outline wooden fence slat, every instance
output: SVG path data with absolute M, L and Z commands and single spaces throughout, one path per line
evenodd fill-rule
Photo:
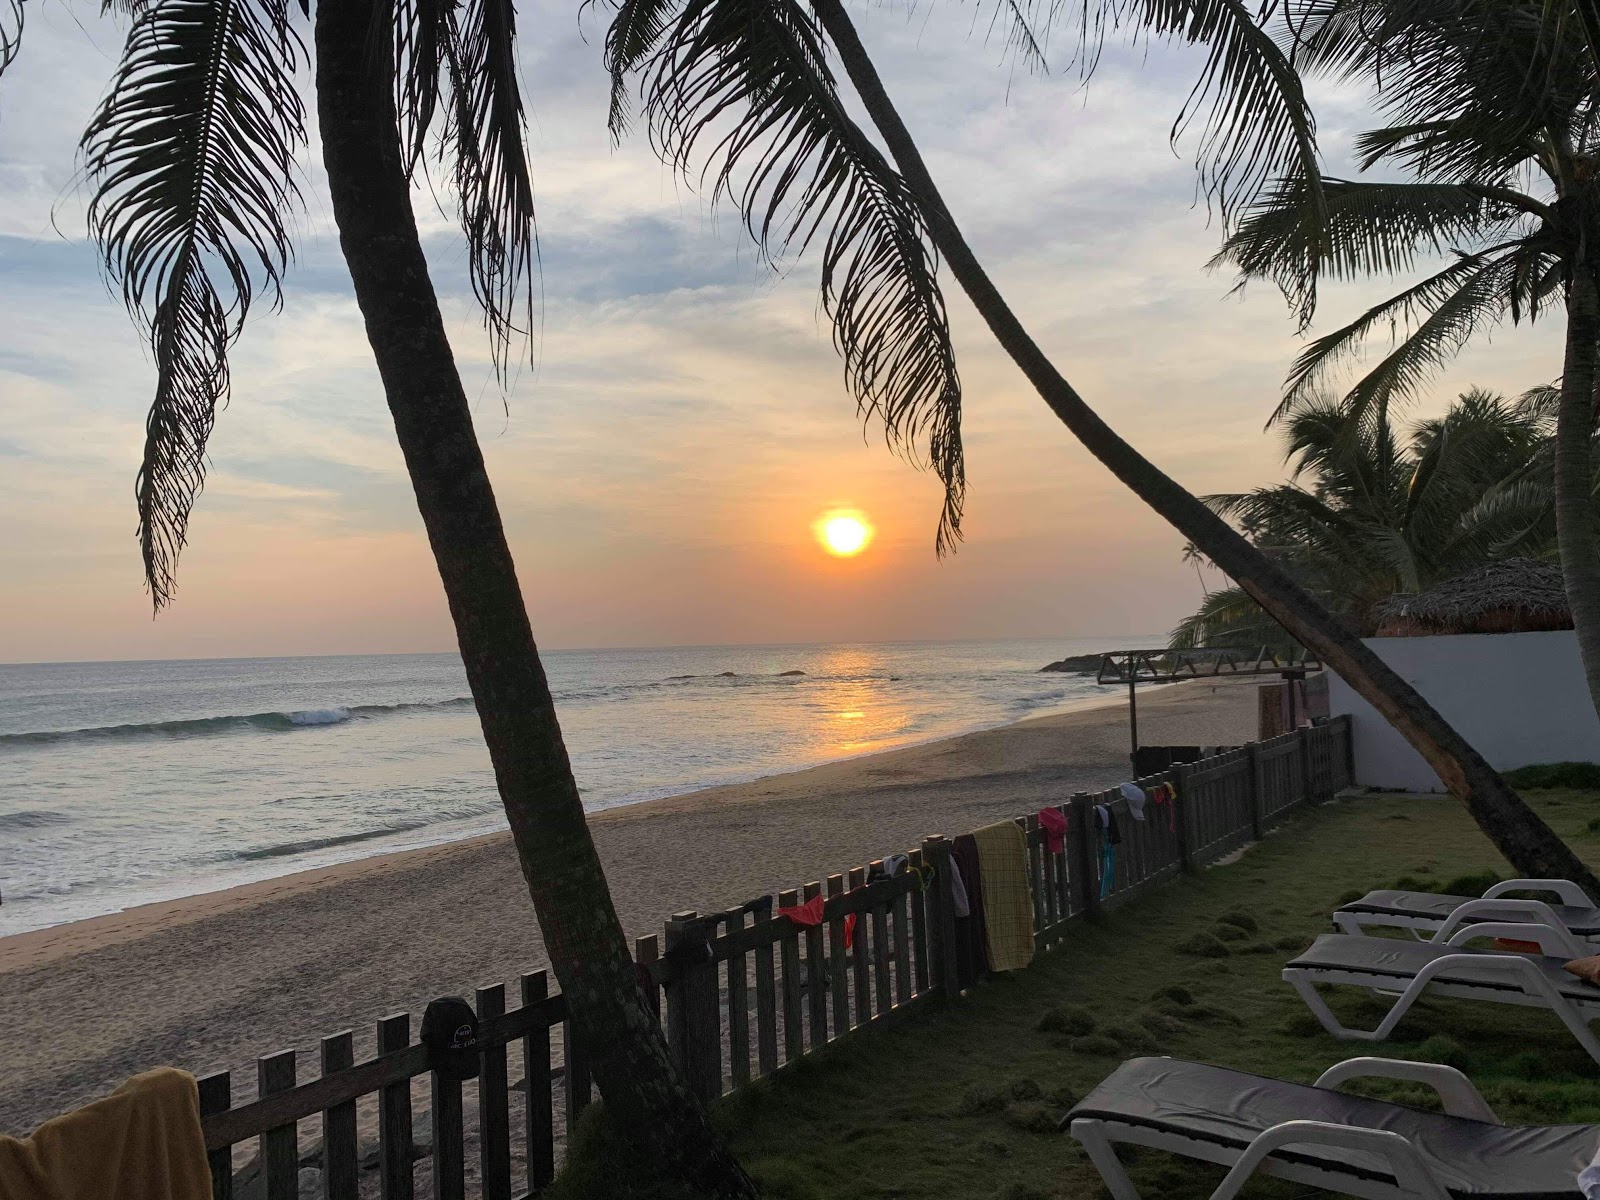
M 858 914 L 850 953 L 852 970 L 854 975 L 854 1024 L 858 1026 L 867 1024 L 872 1018 L 870 966 L 868 956 L 868 934 L 865 914 Z M 867 873 L 865 868 L 854 868 L 848 872 L 848 888 L 853 892 L 865 885 Z
M 960 993 L 959 970 L 955 945 L 955 921 L 951 875 L 953 868 L 950 842 L 941 833 L 924 837 L 923 850 L 925 861 L 934 868 L 933 887 L 929 894 L 931 900 L 929 918 L 932 935 L 930 958 L 934 986 L 952 998 Z
M 266 1130 L 259 1137 L 259 1153 L 267 1200 L 298 1200 L 298 1127 L 295 1121 Z M 295 1050 L 285 1050 L 257 1058 L 258 1093 L 268 1095 L 290 1089 L 295 1085 Z
M 759 1075 L 768 1076 L 778 1068 L 777 1043 L 777 984 L 772 943 L 766 943 L 755 949 L 757 1067 Z
M 535 1191 L 542 1189 L 554 1178 L 553 1126 L 553 1105 L 551 1091 L 551 1052 L 549 1026 L 527 1031 L 523 1038 L 524 1114 L 528 1187 Z M 544 970 L 522 974 L 520 980 L 521 998 L 525 1008 L 545 1000 L 548 994 L 548 977 Z
M 357 1200 L 359 1191 L 357 1121 L 357 1106 L 353 1099 L 324 1110 L 322 1116 L 323 1133 L 322 1192 L 324 1200 Z M 320 1073 L 326 1077 L 351 1067 L 354 1062 L 354 1033 L 348 1030 L 322 1038 L 320 1046 Z
M 833 1011 L 833 1037 L 842 1036 L 851 1026 L 848 992 L 848 967 L 844 940 L 845 918 L 841 916 L 828 921 L 830 1003 Z M 836 872 L 826 878 L 826 894 L 831 900 L 845 893 L 845 876 Z
M 913 993 L 913 974 L 910 953 L 910 939 L 908 925 L 910 905 L 915 898 L 914 894 L 903 894 L 893 900 L 893 955 L 895 967 L 895 1001 L 897 1005 L 905 1005 L 911 1000 Z
M 465 1200 L 463 1090 L 461 1080 L 443 1078 L 438 1072 L 431 1072 L 432 1161 L 434 1194 L 437 1200 Z
M 409 1079 L 385 1086 L 379 1092 L 380 1190 L 383 1200 L 412 1200 L 414 1189 L 412 1162 L 413 1145 L 411 1083 Z M 379 1020 L 377 1037 L 379 1055 L 404 1050 L 410 1045 L 410 1017 L 408 1013 L 396 1013 Z
M 1086 793 L 1076 793 L 1071 800 L 1072 815 L 1068 832 L 1068 850 L 1072 857 L 1070 881 L 1075 899 L 1074 908 L 1091 916 L 1099 910 L 1099 889 L 1096 864 L 1095 845 L 1097 823 L 1092 796 Z
M 659 959 L 659 938 L 655 935 L 647 935 L 635 939 L 634 957 L 636 962 L 643 970 L 639 971 L 640 982 L 647 1006 L 659 1021 L 661 1013 L 661 998 L 660 987 L 654 980 L 654 971 Z
M 890 971 L 890 948 L 888 939 L 887 904 L 879 903 L 871 909 L 872 940 L 871 951 L 876 999 L 876 1015 L 881 1016 L 887 1015 L 892 1006 Z M 864 917 L 858 917 L 857 933 L 858 939 L 866 933 Z M 877 860 L 874 865 L 881 868 L 881 860 Z
M 481 1050 L 477 1091 L 480 1144 L 480 1184 L 483 1200 L 511 1200 L 510 1131 L 507 1056 L 505 1046 L 493 1046 Z M 505 1010 L 505 988 L 500 983 L 476 989 L 475 1007 L 481 1022 L 501 1016 Z
M 736 1088 L 748 1083 L 750 1078 L 749 1017 L 747 993 L 748 956 L 742 952 L 729 958 L 727 965 L 728 991 L 728 1020 L 731 1085 Z M 742 931 L 745 923 L 745 913 L 741 908 L 730 916 L 730 930 L 736 933 Z
M 926 992 L 930 985 L 927 907 L 931 890 L 928 886 L 923 852 L 920 848 L 910 852 L 910 866 L 917 871 L 923 886 L 908 896 L 911 912 L 911 937 L 913 946 L 914 970 L 914 990 L 917 995 Z
M 805 930 L 807 997 L 807 1004 L 810 1044 L 811 1048 L 820 1048 L 828 1041 L 827 1012 L 827 999 L 828 991 L 825 940 L 821 925 Z M 822 894 L 822 881 L 807 882 L 803 890 L 803 900 L 808 901 Z
M 795 1061 L 804 1051 L 804 1015 L 798 932 L 792 927 L 785 932 L 779 944 L 782 969 L 782 999 L 784 1056 L 786 1062 Z M 780 908 L 798 906 L 800 896 L 792 889 L 779 893 L 778 904 Z
M 226 1111 L 231 1107 L 231 1072 L 221 1071 L 197 1079 L 200 1113 L 202 1117 Z M 213 1200 L 232 1200 L 232 1145 L 209 1149 L 207 1156 L 211 1175 Z

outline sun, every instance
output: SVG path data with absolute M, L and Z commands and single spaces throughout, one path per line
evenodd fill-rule
M 829 554 L 839 557 L 852 557 L 862 552 L 872 541 L 876 531 L 864 514 L 856 510 L 841 510 L 827 512 L 814 523 L 813 529 L 818 541 Z

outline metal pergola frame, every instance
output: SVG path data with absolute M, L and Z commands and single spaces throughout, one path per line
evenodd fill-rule
M 1102 653 L 1095 683 L 1102 685 L 1127 683 L 1131 757 L 1139 750 L 1137 718 L 1136 688 L 1139 683 L 1170 683 L 1199 678 L 1276 675 L 1287 681 L 1304 679 L 1307 673 L 1322 670 L 1322 662 L 1308 651 L 1283 654 L 1267 646 L 1254 647 L 1224 647 L 1178 650 L 1164 648 L 1115 650 Z M 1291 725 L 1299 723 L 1294 708 L 1294 691 L 1290 689 Z

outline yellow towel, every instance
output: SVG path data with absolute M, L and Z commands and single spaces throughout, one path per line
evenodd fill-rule
M 0 1196 L 7 1200 L 211 1200 L 212 1190 L 199 1114 L 197 1086 L 193 1075 L 170 1068 L 160 1068 L 135 1076 L 109 1096 L 42 1125 L 29 1138 L 0 1137 Z
M 1030 963 L 1035 949 L 1033 904 L 1025 836 L 1021 828 L 1013 821 L 1004 821 L 973 831 L 979 862 L 983 909 L 990 970 L 995 972 L 1019 969 Z

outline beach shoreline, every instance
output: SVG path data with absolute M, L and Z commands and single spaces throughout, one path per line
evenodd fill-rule
M 6 1055 L 8 1087 L 0 1098 L 0 1131 L 16 1133 L 151 1066 L 167 1063 L 196 1072 L 244 1068 L 260 1053 L 291 1045 L 311 1053 L 320 1035 L 351 1026 L 361 1045 L 378 1016 L 545 966 L 542 946 L 508 833 L 501 832 L 365 858 L 0 938 L 0 1018 L 13 1032 Z M 686 909 L 712 910 L 806 882 L 915 845 L 928 832 L 956 833 L 1121 782 L 1128 775 L 1126 715 L 1118 693 L 993 728 L 592 813 L 590 821 L 620 917 L 630 938 L 658 932 L 668 914 Z M 1147 743 L 1233 744 L 1254 738 L 1256 680 L 1202 680 L 1153 689 L 1140 699 L 1140 729 Z
M 0 936 L 0 974 L 66 954 L 127 940 L 149 931 L 361 876 L 364 865 L 378 871 L 401 865 L 412 856 L 425 856 L 454 847 L 467 848 L 510 835 L 504 829 L 380 852 L 335 863 L 301 869 L 266 878 L 128 906 L 113 912 Z M 999 725 L 986 725 L 956 734 L 939 736 L 787 770 L 730 780 L 669 795 L 612 804 L 587 813 L 590 824 L 612 819 L 613 815 L 677 801 L 690 801 L 706 792 L 749 786 L 827 767 L 857 763 L 1012 726 L 1124 705 L 1126 697 L 1119 691 L 1114 694 L 1077 698 Z

